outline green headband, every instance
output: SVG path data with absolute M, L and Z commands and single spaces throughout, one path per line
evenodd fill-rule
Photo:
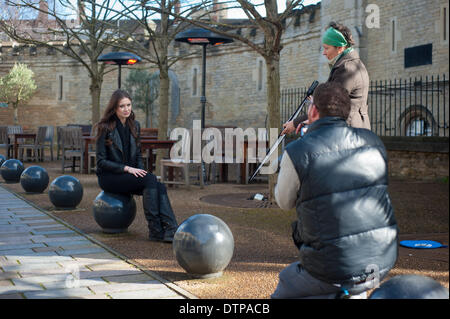
M 342 33 L 335 29 L 331 27 L 326 30 L 326 31 L 323 36 L 322 41 L 325 44 L 334 46 L 339 47 L 344 47 L 348 45 L 348 43 Z

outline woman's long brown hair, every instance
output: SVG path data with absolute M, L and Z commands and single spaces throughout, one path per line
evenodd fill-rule
M 116 126 L 116 122 L 115 118 L 116 110 L 119 106 L 119 102 L 124 98 L 128 98 L 132 102 L 130 95 L 125 91 L 119 89 L 114 91 L 112 95 L 101 119 L 94 127 L 94 131 L 96 132 L 96 139 L 98 139 L 101 135 L 114 130 Z M 135 123 L 135 115 L 133 111 L 131 111 L 130 116 L 126 120 L 125 124 L 130 128 L 130 132 L 135 139 L 137 139 L 137 135 Z M 110 146 L 111 141 L 107 139 L 106 144 Z

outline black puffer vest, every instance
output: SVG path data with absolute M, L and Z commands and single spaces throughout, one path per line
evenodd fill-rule
M 329 283 L 350 286 L 377 276 L 381 280 L 394 265 L 397 258 L 397 226 L 388 192 L 388 175 L 386 150 L 381 140 L 369 130 L 349 127 L 342 118 L 326 117 L 313 123 L 304 137 L 288 145 L 286 149 L 295 167 L 301 184 L 298 194 L 296 205 L 298 220 L 298 235 L 302 243 L 300 250 L 300 263 L 310 274 L 318 279 Z

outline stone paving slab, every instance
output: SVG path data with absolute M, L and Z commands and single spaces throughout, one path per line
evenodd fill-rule
M 89 288 L 85 287 L 80 287 L 76 288 L 56 289 L 51 289 L 43 291 L 37 291 L 23 293 L 27 299 L 44 299 L 73 298 L 77 297 L 81 299 L 86 295 L 92 295 L 93 293 Z
M 0 299 L 24 299 L 23 295 L 19 293 L 15 293 L 11 294 L 0 294 Z
M 115 299 L 164 299 L 168 298 L 173 299 L 179 299 L 180 295 L 178 295 L 172 290 L 164 286 L 164 287 L 153 289 L 134 291 L 121 292 L 109 293 L 108 295 Z
M 177 287 L 155 274 L 141 269 L 136 265 L 128 262 L 110 248 L 84 234 L 47 213 L 37 208 L 25 200 L 3 188 L 0 183 L 0 299 L 43 299 L 66 298 L 101 299 L 144 299 L 163 298 L 167 299 L 194 298 L 191 294 Z

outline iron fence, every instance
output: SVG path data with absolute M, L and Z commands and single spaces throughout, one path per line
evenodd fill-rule
M 428 136 L 449 137 L 449 87 L 448 74 L 433 76 L 424 76 L 406 79 L 397 79 L 370 82 L 368 101 L 371 130 L 380 136 Z M 281 123 L 285 122 L 293 113 L 303 99 L 307 89 L 302 87 L 297 89 L 283 89 L 281 93 L 280 110 Z
M 303 100 L 306 94 L 308 88 L 291 88 L 287 89 L 281 89 L 280 110 L 280 117 L 281 125 L 287 121 L 292 115 L 296 110 L 300 104 Z M 301 111 L 299 115 L 307 113 L 306 105 Z

